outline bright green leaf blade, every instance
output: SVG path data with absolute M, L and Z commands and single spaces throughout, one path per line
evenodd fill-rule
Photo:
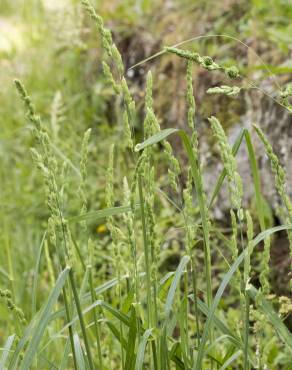
M 118 207 L 108 208 L 79 215 L 79 216 L 72 217 L 67 220 L 70 222 L 76 222 L 92 220 L 96 220 L 103 219 L 120 214 L 126 213 L 131 211 L 131 207 L 129 206 L 120 206 Z
M 135 352 L 135 348 L 137 333 L 137 319 L 135 307 L 132 304 L 131 309 L 131 313 L 130 326 L 128 336 L 128 342 L 127 344 L 126 355 L 125 370 L 131 370 L 134 368 Z
M 127 349 L 127 342 L 123 336 L 121 336 L 121 334 L 120 330 L 116 328 L 116 327 L 111 321 L 107 320 L 105 322 L 108 327 L 114 336 L 122 345 L 125 350 Z
M 197 360 L 195 366 L 195 370 L 201 370 L 202 366 L 202 362 L 205 350 L 205 345 L 208 338 L 210 328 L 212 324 L 215 311 L 223 294 L 225 289 L 232 277 L 235 272 L 243 260 L 244 259 L 246 250 L 239 255 L 239 256 L 232 265 L 228 272 L 225 275 L 220 285 L 212 303 L 204 328 L 203 334 L 200 343 L 198 350 Z
M 36 312 L 36 306 L 37 286 L 38 282 L 39 270 L 40 262 L 44 244 L 46 236 L 46 231 L 43 236 L 42 240 L 39 247 L 37 256 L 35 266 L 33 277 L 32 296 L 32 316 L 34 316 Z
M 176 271 L 169 290 L 166 301 L 165 306 L 165 310 L 164 308 L 166 318 L 168 318 L 172 309 L 173 302 L 176 290 L 178 286 L 181 276 L 183 273 L 186 266 L 190 259 L 189 256 L 185 255 L 180 262 L 180 263 Z
M 180 131 L 179 129 L 171 128 L 167 129 L 165 129 L 160 131 L 143 142 L 136 145 L 135 147 L 135 151 L 137 152 L 149 146 L 157 143 L 160 142 L 165 139 L 172 134 Z
M 266 230 L 257 235 L 257 237 L 253 239 L 253 245 L 254 247 L 262 241 L 273 234 L 280 231 L 286 230 L 290 230 L 292 229 L 292 225 L 286 224 L 288 225 L 283 225 L 274 227 Z
M 257 300 L 257 306 L 264 314 L 269 321 L 273 326 L 284 343 L 292 349 L 292 335 L 289 331 L 287 327 L 285 326 L 280 318 L 274 310 L 272 306 L 264 297 L 260 296 L 258 296 L 258 292 L 256 288 L 251 285 L 250 284 L 247 290 L 246 290 L 248 294 L 253 300 Z
M 82 370 L 86 370 L 85 361 L 84 357 L 83 352 L 78 334 L 76 332 L 73 337 L 74 341 L 74 345 L 76 357 L 77 362 L 78 366 L 78 369 Z
M 139 345 L 136 359 L 135 370 L 142 370 L 143 368 L 143 364 L 145 355 L 145 351 L 147 343 L 149 338 L 152 333 L 152 329 L 147 329 L 144 334 Z
M 20 365 L 19 370 L 25 370 L 30 368 L 45 330 L 50 320 L 50 315 L 53 308 L 60 294 L 70 270 L 70 268 L 65 268 L 59 276 L 55 286 L 42 310 L 41 315 L 40 315 L 36 324 L 31 332 L 31 340 L 25 353 Z
M 6 369 L 5 364 L 8 358 L 13 342 L 15 338 L 15 334 L 9 336 L 6 341 L 4 347 L 2 351 L 2 355 L 0 361 L 0 369 Z
M 240 356 L 242 352 L 239 350 L 236 352 L 230 357 L 226 360 L 220 369 L 220 370 L 224 370 L 233 362 Z

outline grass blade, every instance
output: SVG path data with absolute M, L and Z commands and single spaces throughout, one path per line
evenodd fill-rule
M 131 318 L 129 331 L 126 355 L 125 370 L 132 370 L 134 366 L 135 354 L 135 348 L 137 333 L 137 319 L 135 307 L 132 304 L 131 309 Z
M 234 353 L 231 357 L 228 358 L 220 368 L 220 370 L 224 370 L 234 361 L 241 355 L 241 351 L 239 349 L 238 351 Z
M 0 362 L 0 369 L 6 369 L 5 364 L 8 358 L 10 350 L 12 346 L 13 342 L 15 338 L 15 334 L 9 336 L 5 343 L 2 354 Z
M 86 370 L 85 360 L 84 357 L 83 352 L 78 334 L 76 333 L 75 332 L 73 339 L 74 337 L 74 344 L 76 356 L 77 363 L 78 365 L 78 369 L 82 370 Z
M 147 343 L 149 338 L 152 333 L 152 329 L 147 329 L 144 334 L 139 345 L 137 354 L 135 366 L 135 370 L 142 370 L 143 368 L 143 364 L 145 355 L 145 351 Z
M 46 236 L 46 232 L 45 232 L 42 239 L 41 244 L 40 244 L 36 260 L 34 272 L 33 277 L 32 296 L 32 317 L 35 315 L 36 311 L 36 298 L 37 288 L 39 269 L 41 257 L 42 252 Z
M 177 288 L 181 277 L 183 273 L 186 266 L 190 259 L 189 256 L 185 255 L 180 262 L 180 263 L 176 271 L 169 290 L 166 301 L 165 306 L 165 313 L 166 319 L 168 319 L 171 312 L 174 298 L 175 294 Z
M 205 324 L 203 333 L 198 351 L 197 360 L 194 368 L 197 370 L 202 370 L 202 362 L 205 350 L 205 346 L 209 333 L 210 328 L 212 324 L 215 311 L 223 294 L 225 289 L 232 277 L 235 272 L 244 259 L 246 251 L 245 249 L 239 256 L 232 265 L 228 272 L 225 275 L 219 287 L 215 296 L 211 307 Z
M 92 220 L 97 220 L 102 219 L 116 215 L 122 214 L 125 213 L 132 211 L 130 206 L 120 206 L 118 207 L 107 208 L 100 210 L 91 212 L 83 214 L 69 218 L 68 219 L 69 222 L 78 222 Z
M 198 351 L 197 360 L 195 366 L 195 370 L 200 370 L 202 367 L 202 362 L 205 350 L 205 346 L 210 328 L 215 314 L 215 311 L 223 294 L 226 287 L 231 279 L 233 275 L 244 259 L 247 252 L 246 248 L 238 257 L 232 265 L 228 272 L 225 275 L 218 289 L 209 312 L 205 325 L 200 345 Z M 275 227 L 264 231 L 257 235 L 257 237 L 253 239 L 253 243 L 254 247 L 267 237 L 279 231 L 283 230 L 292 229 L 292 225 L 283 225 L 281 226 Z M 275 319 L 274 314 L 272 319 Z
M 30 368 L 39 345 L 42 337 L 46 328 L 46 327 L 50 320 L 50 315 L 53 308 L 59 296 L 67 278 L 70 270 L 70 268 L 65 268 L 59 276 L 55 286 L 42 310 L 42 311 L 31 333 L 31 340 L 29 344 L 19 368 L 19 370 L 25 370 Z
M 144 142 L 140 143 L 135 146 L 135 150 L 136 152 L 140 151 L 145 148 L 151 145 L 158 143 L 162 141 L 174 133 L 178 133 L 181 131 L 178 129 L 173 128 L 169 128 L 160 131 L 156 134 L 150 137 L 146 140 Z
M 282 321 L 274 310 L 272 306 L 263 296 L 259 296 L 258 293 L 257 289 L 251 285 L 248 286 L 247 293 L 251 299 L 256 300 L 257 298 L 257 305 L 259 308 L 264 314 L 269 321 L 273 326 L 281 339 L 284 343 L 292 349 L 292 335 L 288 328 L 284 325 Z

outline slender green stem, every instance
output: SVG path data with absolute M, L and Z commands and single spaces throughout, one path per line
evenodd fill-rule
M 199 209 L 201 217 L 202 223 L 204 246 L 204 257 L 205 269 L 207 292 L 207 303 L 210 308 L 212 301 L 212 291 L 211 268 L 211 262 L 209 230 L 209 224 L 208 217 L 207 213 L 208 211 L 203 189 L 202 178 L 200 169 L 200 165 L 194 155 L 190 139 L 189 138 L 184 131 L 181 130 L 178 132 L 181 137 L 189 158 L 190 163 L 191 167 L 191 172 L 194 182 L 199 205 Z
M 90 369 L 94 370 L 94 366 L 92 358 L 91 352 L 87 335 L 83 316 L 80 302 L 76 286 L 73 270 L 71 269 L 69 273 L 69 278 L 74 298 L 78 316 L 82 333 L 85 345 L 88 360 Z
M 124 351 L 122 342 L 123 340 L 123 325 L 121 321 L 120 322 L 119 324 L 120 328 L 120 342 L 121 360 L 121 365 L 122 370 L 124 370 L 125 365 L 124 360 Z M 119 309 L 122 310 L 122 293 L 121 282 L 120 269 L 117 265 L 118 273 L 118 286 L 119 304 Z
M 4 219 L 5 237 L 5 246 L 7 257 L 8 267 L 9 275 L 9 279 L 11 287 L 12 297 L 14 301 L 15 299 L 14 278 L 14 274 L 12 260 L 10 246 L 9 238 L 9 234 L 7 228 L 7 222 L 5 218 Z
M 247 292 L 245 292 L 245 324 L 244 343 L 244 370 L 249 370 L 248 351 L 249 330 L 249 323 L 250 317 L 249 319 L 250 311 L 250 300 L 249 296 Z
M 146 226 L 146 219 L 145 214 L 144 201 L 141 175 L 139 175 L 138 178 L 138 184 L 140 203 L 141 214 L 142 226 L 143 238 L 144 252 L 145 260 L 146 274 L 147 296 L 147 303 L 148 307 L 147 312 L 147 325 L 149 328 L 152 322 L 152 312 L 151 291 L 151 282 L 149 256 L 148 244 Z
M 99 363 L 99 368 L 102 369 L 103 367 L 102 354 L 101 350 L 100 335 L 100 330 L 97 315 L 97 311 L 96 307 L 94 307 L 93 312 L 95 328 L 95 332 L 98 355 Z M 93 304 L 96 300 L 96 295 L 93 284 L 92 269 L 90 269 L 89 279 L 91 298 Z
M 192 283 L 194 295 L 194 303 L 195 313 L 196 329 L 197 345 L 199 348 L 200 342 L 200 333 L 199 318 L 198 299 L 197 279 L 196 274 L 196 268 L 194 260 L 194 257 L 191 257 L 191 262 L 190 267 L 191 265 L 191 271 Z
M 73 328 L 71 324 L 70 324 L 68 328 L 71 347 L 73 357 L 73 361 L 75 370 L 78 370 L 76 355 L 75 350 L 73 334 Z M 71 318 L 68 300 L 66 290 L 64 286 L 62 290 L 64 302 L 66 315 L 66 319 L 69 324 L 71 322 Z

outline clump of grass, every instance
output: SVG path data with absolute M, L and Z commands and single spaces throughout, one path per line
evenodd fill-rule
M 254 237 L 255 229 L 251 215 L 242 205 L 243 190 L 233 149 L 229 144 L 224 130 L 217 118 L 211 117 L 208 121 L 217 140 L 224 168 L 218 179 L 212 199 L 208 200 L 204 188 L 204 180 L 195 115 L 196 111 L 192 75 L 193 64 L 196 63 L 208 71 L 220 71 L 233 80 L 242 77 L 235 66 L 225 67 L 208 56 L 174 48 L 166 48 L 167 52 L 175 54 L 186 62 L 186 96 L 188 132 L 177 129 L 161 129 L 153 107 L 153 85 L 155 81 L 151 73 L 147 74 L 143 131 L 143 142 L 135 145 L 134 124 L 137 116 L 136 105 L 124 75 L 124 67 L 121 56 L 101 18 L 87 0 L 82 0 L 83 5 L 95 22 L 106 54 L 103 58 L 103 68 L 106 78 L 121 101 L 120 112 L 123 119 L 123 142 L 110 145 L 106 177 L 105 202 L 106 208 L 91 212 L 90 207 L 92 200 L 87 193 L 90 129 L 85 132 L 81 146 L 76 192 L 79 203 L 79 214 L 71 218 L 66 210 L 68 199 L 66 195 L 66 165 L 72 162 L 67 159 L 60 163 L 53 149 L 53 140 L 58 138 L 57 127 L 49 134 L 36 112 L 31 100 L 22 84 L 16 79 L 15 84 L 25 105 L 36 146 L 32 151 L 33 158 L 44 179 L 49 216 L 47 230 L 48 237 L 44 243 L 49 283 L 53 288 L 46 302 L 27 325 L 24 315 L 14 303 L 8 291 L 0 290 L 0 294 L 8 306 L 17 316 L 24 328 L 19 342 L 8 356 L 10 368 L 28 369 L 35 359 L 37 366 L 43 361 L 51 362 L 61 368 L 100 369 L 118 368 L 127 370 L 149 368 L 156 370 L 187 369 L 243 368 L 251 370 L 259 356 L 259 366 L 270 367 L 267 351 L 272 350 L 290 355 L 292 346 L 292 336 L 267 299 L 270 251 L 269 236 L 278 231 L 287 229 L 291 240 L 292 206 L 285 188 L 285 174 L 262 131 L 256 126 L 257 132 L 263 142 L 275 173 L 276 187 L 285 205 L 289 224 L 266 230 L 261 222 L 262 232 Z M 166 198 L 180 210 L 180 214 L 171 214 L 174 226 L 179 221 L 185 230 L 185 242 L 181 242 L 180 259 L 175 269 L 164 274 L 160 268 L 164 235 L 160 228 L 162 203 L 156 193 L 159 186 L 157 171 L 159 158 L 168 167 L 168 183 L 178 197 L 183 194 L 180 207 L 166 194 Z M 211 207 L 226 177 L 230 197 L 231 241 L 223 235 L 212 218 Z M 106 224 L 108 249 L 106 262 L 112 275 L 106 279 L 97 275 L 95 252 L 100 257 L 102 246 L 94 251 L 96 235 L 90 232 L 87 222 L 105 220 Z M 251 278 L 253 271 L 252 256 L 260 241 L 265 241 L 261 279 L 262 291 L 258 291 L 252 284 Z M 185 169 L 181 167 L 168 140 L 171 134 L 179 135 L 184 145 L 189 163 Z M 223 241 L 222 255 L 227 266 L 219 267 L 220 277 L 213 275 L 218 259 L 211 259 L 211 252 L 217 245 L 212 233 L 215 229 Z M 115 167 L 119 153 L 128 151 L 132 163 L 127 174 L 122 173 L 123 185 L 118 189 L 119 176 Z M 236 87 L 221 86 L 208 92 L 236 95 L 240 89 Z M 280 298 L 280 314 L 285 315 L 290 309 L 290 301 Z M 61 357 L 46 350 L 54 346 L 62 349 Z M 186 185 L 179 183 L 179 177 L 185 171 L 187 178 Z M 276 356 L 272 366 L 285 365 L 290 360 L 282 360 L 280 365 Z M 160 156 L 156 143 L 160 143 L 164 155 Z M 202 267 L 199 257 L 201 247 L 203 256 Z M 9 353 L 11 346 L 9 340 L 5 347 Z M 250 335 L 251 328 L 256 334 L 256 338 Z M 228 247 L 232 253 L 230 258 L 226 252 Z M 235 288 L 226 292 L 228 284 Z M 255 172 L 256 165 L 252 161 L 251 166 Z M 81 223 L 81 233 L 76 224 Z M 62 289 L 62 299 L 57 300 Z M 50 335 L 44 335 L 47 328 Z

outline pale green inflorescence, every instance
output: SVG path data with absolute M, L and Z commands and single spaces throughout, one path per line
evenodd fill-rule
M 61 208 L 61 193 L 57 182 L 58 174 L 58 167 L 56 159 L 51 147 L 50 139 L 47 133 L 42 126 L 40 118 L 36 113 L 30 98 L 21 82 L 19 80 L 15 80 L 16 87 L 27 109 L 27 113 L 28 119 L 32 125 L 32 132 L 40 148 L 40 153 L 34 148 L 31 149 L 32 156 L 37 166 L 41 171 L 45 180 L 47 204 L 51 214 L 48 221 L 48 234 L 51 242 L 55 247 L 59 255 L 60 262 L 63 267 L 72 263 L 72 243 L 70 231 L 66 220 L 64 219 Z
M 216 138 L 219 145 L 221 157 L 226 171 L 231 204 L 232 208 L 236 209 L 239 220 L 242 220 L 243 216 L 241 206 L 243 191 L 241 178 L 237 171 L 237 166 L 236 161 L 232 153 L 232 150 L 228 142 L 224 131 L 220 123 L 216 117 L 212 117 L 208 119 L 211 124 L 212 130 Z
M 127 265 L 121 262 L 123 257 L 122 248 L 123 242 L 126 238 L 120 228 L 116 225 L 112 216 L 107 218 L 107 226 L 110 232 L 112 240 L 113 259 L 116 271 L 119 279 L 120 278 L 122 267 Z M 109 156 L 109 160 L 106 178 L 106 192 L 105 197 L 107 207 L 110 208 L 114 207 L 114 152 L 115 148 L 114 144 L 110 146 Z
M 266 153 L 271 163 L 271 167 L 275 177 L 275 186 L 278 193 L 285 207 L 287 220 L 289 224 L 292 224 L 292 204 L 290 199 L 287 193 L 286 186 L 286 176 L 285 171 L 281 165 L 278 158 L 275 154 L 271 145 L 263 132 L 257 125 L 253 125 L 259 137 L 263 143 L 265 148 Z M 292 234 L 292 233 L 289 229 L 288 235 L 290 246 L 290 257 L 292 261 Z M 292 278 L 289 283 L 292 290 Z M 265 260 L 267 260 L 269 256 L 265 256 Z M 268 254 L 268 251 L 263 254 Z M 292 262 L 291 263 L 291 270 L 292 268 Z M 267 247 L 270 247 L 269 243 Z
M 6 289 L 4 290 L 0 289 L 0 298 L 2 298 L 4 300 L 7 307 L 11 312 L 15 314 L 20 323 L 24 325 L 27 323 L 23 310 L 16 305 L 13 301 L 12 298 L 12 294 L 10 290 Z
M 82 213 L 85 213 L 87 209 L 87 201 L 85 193 L 85 184 L 87 176 L 88 153 L 89 147 L 89 142 L 91 133 L 91 129 L 88 129 L 84 134 L 81 147 L 81 151 L 80 168 L 81 179 L 78 191 L 80 197 L 82 201 Z
M 124 76 L 124 67 L 121 55 L 112 39 L 111 32 L 105 28 L 102 18 L 98 15 L 96 13 L 93 7 L 88 0 L 82 0 L 83 5 L 91 17 L 95 21 L 99 34 L 101 35 L 102 45 L 107 54 L 107 56 L 110 60 L 110 65 L 105 61 L 103 61 L 103 69 L 106 77 L 116 94 L 121 94 L 123 98 L 125 111 L 123 117 L 125 146 L 133 150 L 134 147 L 133 136 L 132 132 L 134 124 L 135 114 L 135 103 L 130 92 Z
M 160 131 L 160 126 L 153 109 L 153 95 L 152 97 L 153 84 L 152 75 L 149 71 L 147 75 L 146 87 L 145 106 L 146 110 L 146 114 L 144 122 L 144 134 L 145 140 L 151 136 Z M 168 141 L 164 140 L 162 143 L 164 150 L 165 157 L 169 167 L 168 168 L 169 182 L 174 191 L 178 190 L 177 179 L 180 173 L 180 169 L 179 162 L 173 154 L 172 147 Z M 149 156 L 153 152 L 153 148 L 146 148 L 146 152 Z
M 218 94 L 230 96 L 237 96 L 241 90 L 242 89 L 236 86 L 232 86 L 222 85 L 221 86 L 217 86 L 212 88 L 209 88 L 207 91 L 208 94 Z
M 292 94 L 292 84 L 288 84 L 280 93 L 280 96 L 284 105 L 289 111 L 291 114 L 292 112 L 292 105 L 289 100 L 289 97 L 291 100 Z
M 192 71 L 193 61 L 191 60 L 187 60 L 187 70 L 186 72 L 187 86 L 188 124 L 191 131 L 191 144 L 195 162 L 194 167 L 190 167 L 189 171 L 191 171 L 195 187 L 200 212 L 202 221 L 204 245 L 205 267 L 207 286 L 207 302 L 210 306 L 212 299 L 212 289 L 211 266 L 210 239 L 210 228 L 211 226 L 209 213 L 205 191 L 204 192 L 203 179 L 199 154 L 199 149 L 198 136 L 195 121 L 195 101 L 193 91 Z M 188 230 L 189 234 L 187 237 L 187 243 L 192 243 L 190 238 L 192 238 L 193 230 Z M 195 276 L 195 274 L 194 258 L 192 258 L 192 269 Z M 198 330 L 199 325 L 197 321 L 196 325 Z M 196 287 L 193 285 L 194 291 L 196 291 Z M 191 186 L 189 183 L 189 193 Z M 190 250 L 190 245 L 186 247 Z
M 136 242 L 135 234 L 134 221 L 134 215 L 135 210 L 131 207 L 131 211 L 124 214 L 123 218 L 127 229 L 126 242 L 130 248 L 129 249 L 131 252 L 132 269 L 131 272 L 132 280 L 135 286 L 135 290 L 136 302 L 139 303 L 139 286 L 138 263 L 138 258 Z M 125 176 L 123 180 L 124 198 L 124 205 L 128 207 L 131 203 L 132 194 L 128 184 L 127 178 Z
M 213 70 L 223 71 L 228 77 L 232 79 L 239 78 L 240 76 L 239 72 L 236 66 L 226 67 L 225 67 L 214 62 L 212 58 L 208 56 L 200 56 L 198 53 L 176 48 L 174 47 L 165 47 L 166 51 L 177 55 L 178 56 L 198 64 L 205 69 L 209 71 L 215 71 Z
M 236 161 L 232 153 L 232 150 L 228 142 L 224 131 L 220 123 L 216 117 L 212 117 L 208 119 L 211 124 L 212 130 L 217 140 L 220 149 L 220 153 L 226 173 L 228 184 L 229 193 L 231 205 L 231 209 L 230 212 L 231 216 L 232 232 L 231 245 L 232 261 L 234 262 L 238 256 L 238 247 L 237 243 L 238 227 L 236 219 L 236 215 L 238 219 L 240 224 L 243 219 L 243 211 L 241 205 L 243 192 L 242 185 L 242 181 L 240 176 L 237 171 L 237 166 Z M 237 270 L 235 276 L 234 288 L 239 291 L 242 302 L 243 298 L 241 291 L 241 274 L 239 270 Z M 234 210 L 237 211 L 235 216 Z
M 184 210 L 186 225 L 186 249 L 189 256 L 192 256 L 192 250 L 196 233 L 197 227 L 194 223 L 193 219 L 194 207 L 192 193 L 193 193 L 192 178 L 190 174 L 188 174 L 188 178 L 187 182 L 186 187 L 183 191 L 184 206 Z
M 109 65 L 104 61 L 103 62 L 103 71 L 107 81 L 112 87 L 115 93 L 118 94 L 119 94 L 121 90 L 121 86 L 116 82 L 114 78 Z

